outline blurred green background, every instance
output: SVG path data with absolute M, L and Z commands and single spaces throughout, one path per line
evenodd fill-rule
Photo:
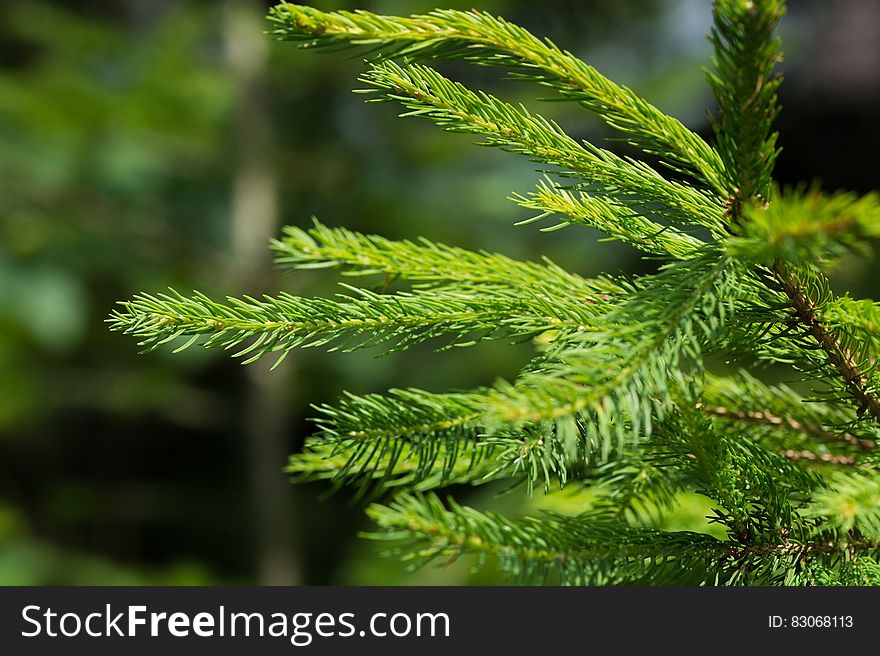
M 423 236 L 439 241 L 531 259 L 544 254 L 585 275 L 646 271 L 656 266 L 620 244 L 597 242 L 595 233 L 577 227 L 551 233 L 511 225 L 528 215 L 505 199 L 511 192 L 528 190 L 536 176 L 529 161 L 470 145 L 468 137 L 448 134 L 416 119 L 399 120 L 393 105 L 366 105 L 351 90 L 362 67 L 357 57 L 306 53 L 263 37 L 266 3 L 249 0 L 5 0 L 0 6 L 0 584 L 452 584 L 497 582 L 491 569 L 472 574 L 466 564 L 406 574 L 399 561 L 378 559 L 375 545 L 356 537 L 369 526 L 351 495 L 319 484 L 290 485 L 281 469 L 309 431 L 310 403 L 331 401 L 344 389 L 361 392 L 411 385 L 438 391 L 489 383 L 498 375 L 510 376 L 524 363 L 529 347 L 492 344 L 437 354 L 426 346 L 401 354 L 298 352 L 270 375 L 261 364 L 244 368 L 220 354 L 193 349 L 174 356 L 163 350 L 140 357 L 133 339 L 108 332 L 103 322 L 114 302 L 141 291 L 200 289 L 211 295 L 285 290 L 312 295 L 333 293 L 333 274 L 283 275 L 273 269 L 266 244 L 286 224 L 307 225 L 314 214 L 324 222 L 397 238 Z M 785 182 L 819 178 L 825 186 L 866 191 L 880 186 L 874 160 L 880 149 L 880 3 L 858 0 L 825 3 L 797 0 L 784 27 L 786 56 L 779 178 Z M 708 136 L 711 102 L 699 68 L 708 57 L 709 0 L 472 1 L 442 3 L 444 7 L 488 9 L 550 37 Z M 584 500 L 579 490 L 530 499 L 519 489 L 499 497 L 495 489 L 456 489 L 460 501 L 515 513 L 544 506 L 574 512 Z M 505 81 L 497 70 L 447 67 L 460 80 L 516 101 L 543 95 L 525 83 Z M 609 135 L 577 106 L 550 102 L 539 108 L 577 136 L 597 141 Z M 834 283 L 858 296 L 877 295 L 878 279 L 866 260 L 850 259 L 835 274 Z M 312 2 L 322 9 L 359 7 L 385 13 L 414 13 L 434 9 L 435 1 Z M 705 504 L 694 496 L 668 524 L 705 531 Z

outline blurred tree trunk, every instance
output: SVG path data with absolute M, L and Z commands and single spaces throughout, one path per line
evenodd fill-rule
M 248 0 L 226 0 L 226 40 L 227 56 L 237 93 L 236 117 L 233 129 L 235 159 L 231 198 L 231 243 L 235 264 L 228 272 L 234 285 L 249 292 L 265 288 L 272 270 L 268 242 L 278 229 L 277 186 L 272 159 L 272 119 L 265 87 L 267 52 L 261 5 Z M 289 375 L 292 358 L 287 358 L 285 367 L 270 374 L 271 358 L 246 366 L 247 381 L 242 410 L 242 437 L 248 445 L 253 516 L 258 562 L 258 582 L 263 585 L 294 585 L 303 582 L 294 530 L 294 491 L 282 471 L 289 453 L 288 438 L 291 423 L 287 408 L 291 407 L 291 380 Z

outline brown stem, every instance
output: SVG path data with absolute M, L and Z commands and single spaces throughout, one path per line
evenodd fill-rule
M 825 453 L 819 454 L 806 450 L 790 450 L 784 450 L 779 452 L 782 456 L 790 460 L 796 461 L 800 460 L 814 462 L 820 462 L 838 465 L 854 466 L 858 463 L 855 458 L 851 456 L 838 455 Z
M 793 555 L 797 554 L 802 556 L 815 555 L 825 555 L 837 553 L 844 550 L 851 552 L 858 550 L 874 550 L 880 548 L 877 541 L 851 535 L 849 540 L 843 542 L 832 540 L 822 540 L 807 542 L 764 543 L 745 545 L 735 545 L 730 551 L 731 555 L 740 557 L 748 555 L 764 556 L 773 554 L 782 555 Z
M 704 406 L 699 406 L 705 413 L 726 419 L 743 421 L 768 426 L 787 426 L 796 431 L 809 434 L 826 441 L 844 442 L 866 451 L 875 449 L 875 443 L 848 433 L 836 433 L 815 424 L 804 423 L 790 417 L 780 417 L 771 413 L 762 411 L 752 411 L 734 410 L 721 406 Z
M 797 317 L 807 332 L 820 346 L 827 356 L 828 360 L 844 380 L 847 390 L 859 402 L 859 413 L 869 413 L 876 421 L 880 422 L 880 397 L 870 391 L 870 384 L 852 355 L 843 345 L 835 333 L 826 325 L 819 320 L 816 307 L 792 273 L 778 260 L 773 267 L 773 272 L 791 302 Z

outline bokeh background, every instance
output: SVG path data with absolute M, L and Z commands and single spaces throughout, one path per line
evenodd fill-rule
M 366 105 L 353 93 L 360 59 L 302 52 L 263 36 L 266 3 L 254 0 L 1 0 L 0 5 L 0 584 L 455 584 L 496 582 L 492 569 L 473 574 L 466 564 L 406 574 L 399 561 L 378 559 L 376 545 L 356 536 L 370 527 L 352 496 L 320 484 L 289 485 L 282 467 L 310 431 L 310 403 L 332 401 L 344 388 L 360 393 L 409 384 L 437 391 L 490 383 L 497 375 L 512 376 L 527 358 L 528 347 L 498 344 L 434 354 L 430 345 L 401 354 L 298 352 L 270 375 L 262 365 L 243 367 L 219 353 L 191 349 L 175 356 L 164 350 L 140 357 L 133 339 L 108 332 L 103 322 L 114 302 L 141 291 L 200 289 L 211 295 L 287 291 L 312 295 L 334 293 L 332 273 L 284 275 L 273 269 L 266 243 L 285 224 L 306 225 L 314 214 L 324 222 L 397 238 L 415 236 L 527 258 L 544 254 L 585 275 L 647 271 L 655 266 L 624 245 L 597 242 L 595 233 L 575 227 L 549 234 L 511 224 L 528 216 L 505 198 L 532 185 L 534 165 L 510 155 L 471 147 L 469 137 L 448 134 L 419 119 L 400 120 L 391 104 Z M 778 178 L 784 183 L 818 179 L 827 187 L 867 191 L 880 187 L 876 158 L 880 148 L 880 4 L 871 0 L 794 1 L 783 28 L 786 55 Z M 699 69 L 708 59 L 709 0 L 448 1 L 442 6 L 491 10 L 545 34 L 707 136 L 712 100 Z M 579 490 L 529 499 L 522 490 L 455 489 L 463 502 L 515 512 L 544 507 L 576 511 Z M 525 83 L 505 81 L 497 70 L 450 67 L 463 82 L 518 101 L 542 94 Z M 539 108 L 578 136 L 598 142 L 608 136 L 600 124 L 574 105 L 547 103 Z M 834 284 L 859 296 L 878 295 L 878 279 L 869 261 L 852 258 L 835 271 Z M 388 14 L 432 10 L 434 1 L 312 2 L 323 9 L 360 7 Z M 669 526 L 705 529 L 705 503 L 687 498 Z

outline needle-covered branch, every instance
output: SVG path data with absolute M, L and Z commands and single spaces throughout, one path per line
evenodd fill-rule
M 749 427 L 742 429 L 753 435 L 768 432 L 776 436 L 778 447 L 786 449 L 803 448 L 839 449 L 846 452 L 875 450 L 880 428 L 860 419 L 854 408 L 805 398 L 786 385 L 768 385 L 741 369 L 733 375 L 721 376 L 706 374 L 700 394 L 699 409 L 720 422 L 742 423 Z
M 839 584 L 852 576 L 876 583 L 880 577 L 871 563 L 880 549 L 876 540 L 858 537 L 838 542 L 818 538 L 752 543 L 719 540 L 709 535 L 684 531 L 664 531 L 609 523 L 588 515 L 571 517 L 551 514 L 541 517 L 526 516 L 513 519 L 459 505 L 452 500 L 445 504 L 435 495 L 401 495 L 388 505 L 372 505 L 367 512 L 382 530 L 366 536 L 392 543 L 389 551 L 414 567 L 439 559 L 447 563 L 469 554 L 483 562 L 491 557 L 509 578 L 528 583 L 559 583 L 566 585 L 640 584 L 645 585 L 683 584 L 700 585 L 810 585 L 822 580 Z M 850 555 L 858 548 L 861 558 Z
M 645 163 L 621 157 L 586 143 L 582 144 L 570 137 L 556 124 L 540 116 L 531 114 L 523 107 L 516 107 L 483 92 L 473 92 L 461 84 L 450 80 L 431 68 L 416 64 L 402 64 L 386 61 L 371 66 L 361 80 L 384 93 L 386 99 L 397 100 L 410 110 L 404 116 L 425 116 L 449 131 L 477 134 L 485 139 L 484 144 L 526 156 L 535 161 L 559 167 L 564 172 L 599 188 L 603 193 L 630 199 L 635 205 L 658 204 L 672 222 L 702 226 L 721 230 L 724 209 L 721 201 L 692 186 L 666 179 Z
M 703 241 L 674 227 L 654 221 L 627 204 L 604 196 L 568 189 L 549 180 L 539 182 L 536 191 L 524 196 L 517 194 L 511 198 L 520 206 L 541 212 L 539 216 L 517 223 L 521 225 L 541 220 L 549 216 L 560 217 L 561 222 L 542 229 L 549 232 L 572 224 L 580 224 L 595 228 L 607 234 L 610 238 L 622 241 L 652 255 L 669 256 L 678 259 L 687 259 L 694 256 L 701 246 L 706 245 Z
M 748 203 L 743 206 L 742 231 L 726 240 L 727 251 L 734 257 L 769 266 L 777 261 L 798 265 L 832 261 L 845 252 L 866 252 L 866 241 L 880 236 L 880 195 L 872 193 L 863 196 L 842 192 L 826 194 L 816 187 L 807 189 L 773 190 L 769 197 L 769 203 Z
M 748 351 L 762 359 L 792 366 L 809 380 L 814 381 L 823 401 L 853 406 L 860 416 L 865 415 L 874 423 L 880 422 L 880 374 L 877 370 L 878 338 L 866 335 L 865 328 L 875 325 L 875 311 L 873 302 L 862 303 L 835 297 L 826 276 L 813 265 L 787 265 L 778 259 L 770 268 L 758 267 L 743 282 L 737 309 L 738 320 L 733 328 L 731 342 L 736 348 L 738 358 Z M 844 313 L 847 307 L 854 311 L 849 317 Z
M 785 13 L 785 3 L 780 0 L 714 0 L 714 25 L 710 37 L 714 46 L 713 71 L 706 72 L 718 102 L 720 116 L 715 125 L 719 151 L 725 166 L 727 189 L 731 202 L 731 210 L 736 217 L 742 201 L 766 202 L 769 196 L 773 168 L 778 151 L 776 145 L 777 135 L 770 132 L 779 110 L 776 92 L 782 79 L 775 69 L 781 58 L 779 38 L 774 35 L 777 25 Z
M 148 349 L 185 337 L 190 338 L 178 347 L 179 351 L 206 337 L 202 344 L 206 348 L 238 349 L 234 357 L 250 356 L 244 362 L 250 362 L 270 353 L 280 352 L 283 356 L 293 348 L 326 346 L 331 350 L 349 351 L 384 344 L 389 351 L 396 351 L 429 339 L 448 336 L 447 346 L 471 344 L 482 339 L 532 335 L 549 330 L 565 333 L 592 329 L 590 320 L 602 312 L 598 304 L 567 304 L 568 313 L 560 313 L 561 306 L 549 298 L 500 287 L 483 289 L 479 294 L 469 287 L 382 294 L 347 286 L 349 293 L 337 295 L 338 300 L 296 297 L 285 293 L 261 299 L 229 297 L 224 304 L 197 292 L 188 298 L 172 290 L 167 294 L 141 294 L 121 304 L 108 321 L 111 329 L 133 335 Z
M 497 450 L 488 445 L 465 457 L 455 451 L 451 453 L 442 445 L 436 447 L 430 458 L 417 446 L 404 441 L 394 450 L 372 449 L 354 460 L 353 448 L 333 442 L 313 437 L 307 439 L 302 452 L 292 455 L 285 470 L 295 482 L 304 481 L 329 480 L 336 485 L 356 485 L 363 493 L 397 488 L 420 491 L 424 491 L 455 484 L 481 484 L 496 480 L 505 463 L 496 457 Z
M 822 367 L 832 368 L 836 375 L 835 384 L 843 388 L 857 402 L 859 414 L 868 413 L 876 422 L 880 422 L 880 381 L 876 369 L 876 358 L 862 341 L 863 349 L 855 350 L 848 345 L 848 336 L 838 326 L 836 330 L 822 318 L 821 310 L 822 304 L 830 304 L 833 299 L 825 287 L 823 300 L 817 300 L 800 282 L 795 270 L 777 262 L 772 272 L 792 304 L 798 329 L 820 349 L 819 363 Z M 816 360 L 815 354 L 808 354 L 806 360 Z
M 636 436 L 650 433 L 652 417 L 661 416 L 674 404 L 675 390 L 687 390 L 692 374 L 687 372 L 688 362 L 699 370 L 702 348 L 721 335 L 729 312 L 735 279 L 725 258 L 710 251 L 699 258 L 671 265 L 655 276 L 643 278 L 639 287 L 632 290 L 629 302 L 614 309 L 603 323 L 601 330 L 576 334 L 537 366 L 532 368 L 511 384 L 498 384 L 493 400 L 494 411 L 505 421 L 541 422 L 586 413 L 594 414 L 601 433 L 614 434 L 622 440 L 629 431 Z
M 675 118 L 668 116 L 626 87 L 618 85 L 569 52 L 559 48 L 548 39 L 539 39 L 524 29 L 505 20 L 480 11 L 437 10 L 428 14 L 409 17 L 384 16 L 365 11 L 324 12 L 308 6 L 282 3 L 272 9 L 273 33 L 277 38 L 298 43 L 301 47 L 336 49 L 361 45 L 386 57 L 399 57 L 411 60 L 434 58 L 461 58 L 479 64 L 510 67 L 543 85 L 556 89 L 565 97 L 578 102 L 614 127 L 628 134 L 635 144 L 664 157 L 675 166 L 690 171 L 716 192 L 724 192 L 724 165 L 714 149 Z
M 471 553 L 483 560 L 492 556 L 504 572 L 513 579 L 530 583 L 558 582 L 569 585 L 596 585 L 638 581 L 657 583 L 673 581 L 682 571 L 703 571 L 706 560 L 716 554 L 719 541 L 711 536 L 692 533 L 669 533 L 648 529 L 639 529 L 563 516 L 527 517 L 511 520 L 500 515 L 461 506 L 450 500 L 448 509 L 437 496 L 402 495 L 388 506 L 374 505 L 367 511 L 383 531 L 369 536 L 398 543 L 395 551 L 404 561 L 417 566 L 436 559 L 451 560 Z
M 592 306 L 613 303 L 623 290 L 617 283 L 606 277 L 587 279 L 563 269 L 549 260 L 539 263 L 516 260 L 500 254 L 483 251 L 478 252 L 421 239 L 417 243 L 405 240 L 396 242 L 377 235 L 366 235 L 342 228 L 330 228 L 315 221 L 313 227 L 307 230 L 291 226 L 284 228 L 284 238 L 272 242 L 277 264 L 294 269 L 334 268 L 342 270 L 344 275 L 355 276 L 381 274 L 413 283 L 416 287 L 432 287 L 449 283 L 508 286 L 524 290 L 539 290 L 577 298 L 583 305 Z
M 866 471 L 838 472 L 833 476 L 828 487 L 817 494 L 803 513 L 808 518 L 819 520 L 819 530 L 830 532 L 837 539 L 844 542 L 853 535 L 858 535 L 873 541 L 880 541 L 880 475 L 875 469 Z
M 370 394 L 362 396 L 347 394 L 335 404 L 316 406 L 321 415 L 315 420 L 320 431 L 314 436 L 310 453 L 292 458 L 289 470 L 306 474 L 323 475 L 332 461 L 317 467 L 313 453 L 318 445 L 325 451 L 332 448 L 333 458 L 345 460 L 334 475 L 337 480 L 367 477 L 368 482 L 386 483 L 400 478 L 403 467 L 411 482 L 420 482 L 433 477 L 448 484 L 456 473 L 461 480 L 464 471 L 479 477 L 472 465 L 493 450 L 481 438 L 485 394 L 478 390 L 470 393 L 436 394 L 416 389 L 390 390 L 387 395 Z

